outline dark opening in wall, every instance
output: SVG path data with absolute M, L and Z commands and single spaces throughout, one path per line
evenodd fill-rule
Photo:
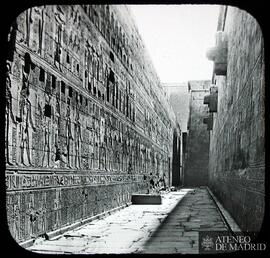
M 120 46 L 119 48 L 119 52 L 121 59 L 122 57 L 122 50 Z
M 112 87 L 113 86 L 109 84 L 113 84 L 114 86 L 115 80 L 114 73 L 111 69 L 108 77 L 107 87 L 106 91 L 107 89 L 107 101 L 110 102 L 110 95 L 113 90 Z
M 110 100 L 110 94 L 109 85 L 109 81 L 107 84 L 106 95 L 106 99 L 108 103 Z
M 70 58 L 68 53 L 67 52 L 66 61 L 69 65 L 70 61 Z
M 110 72 L 108 80 L 113 83 L 115 83 L 115 80 L 114 73 L 111 69 Z
M 119 95 L 118 97 L 118 87 L 116 90 L 116 100 L 115 105 L 118 110 Z
M 44 116 L 49 117 L 51 117 L 51 105 L 47 104 L 45 104 Z
M 71 86 L 69 86 L 69 97 L 72 97 L 73 90 Z
M 96 87 L 94 87 L 93 90 L 93 94 L 96 95 Z
M 53 74 L 52 76 L 52 88 L 55 89 L 56 87 L 56 78 Z
M 113 83 L 112 92 L 112 105 L 115 106 L 115 86 Z
M 24 58 L 24 72 L 28 74 L 29 74 L 30 70 L 31 67 L 33 70 L 34 66 L 33 68 L 33 62 L 32 64 L 31 58 L 29 53 L 25 53 Z
M 43 68 L 41 66 L 40 68 L 39 81 L 40 81 L 44 82 L 45 80 L 45 72 Z
M 79 96 L 80 102 L 81 105 L 83 101 L 83 99 L 82 95 Z
M 183 153 L 186 153 L 187 151 L 187 133 L 185 132 L 182 133 L 183 148 Z
M 65 94 L 65 84 L 62 80 L 61 83 L 61 93 Z
M 86 70 L 85 72 L 85 78 L 89 77 L 88 76 L 88 72 Z
M 92 90 L 91 84 L 92 83 L 88 82 L 88 89 L 90 93 Z
M 94 22 L 95 26 L 99 29 L 99 17 L 96 11 L 94 9 Z
M 49 73 L 47 73 L 46 83 L 45 88 L 45 92 L 50 94 L 51 92 L 51 81 L 52 83 L 51 79 L 52 75 Z
M 130 97 L 126 96 L 126 115 L 128 118 L 129 114 L 129 98 Z
M 76 67 L 77 71 L 78 73 L 79 71 L 79 65 L 78 63 Z
M 111 51 L 110 54 L 110 58 L 114 63 L 114 55 Z
M 135 112 L 135 107 L 133 110 L 133 122 L 135 122 L 136 113 Z
M 131 104 L 131 103 L 129 103 L 129 117 L 131 120 L 132 116 L 132 112 L 131 109 L 132 111 Z
M 119 88 L 118 97 L 118 102 L 119 100 L 118 107 L 121 112 L 121 91 Z
M 101 93 L 99 89 L 98 91 L 98 98 L 102 97 L 101 96 Z

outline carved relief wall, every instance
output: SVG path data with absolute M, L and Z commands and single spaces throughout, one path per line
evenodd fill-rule
M 8 38 L 9 44 L 13 46 L 12 55 L 7 59 L 6 86 L 6 163 L 7 213 L 11 234 L 20 242 L 116 207 L 129 202 L 132 193 L 146 191 L 149 187 L 149 176 L 165 177 L 168 185 L 171 171 L 173 129 L 176 124 L 175 117 L 153 68 L 149 63 L 134 23 L 128 14 L 129 10 L 124 6 L 83 6 L 44 6 L 31 8 L 20 14 L 12 26 Z
M 265 161 L 266 157 L 265 150 L 266 143 L 265 128 L 265 59 L 263 34 L 259 25 L 255 18 L 245 11 L 231 6 L 225 6 L 220 9 L 217 32 L 217 45 L 220 34 L 227 39 L 227 50 L 220 49 L 221 54 L 226 53 L 227 55 L 225 70 L 223 74 L 214 71 L 213 78 L 213 82 L 218 89 L 217 113 L 213 113 L 213 127 L 210 133 L 209 172 L 209 184 L 212 190 L 225 208 L 228 210 L 243 231 L 254 232 L 258 232 L 262 226 L 264 216 L 265 204 Z

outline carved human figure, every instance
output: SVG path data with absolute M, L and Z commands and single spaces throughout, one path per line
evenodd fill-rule
M 89 145 L 90 161 L 90 168 L 93 168 L 94 152 L 94 136 L 93 136 L 94 134 L 93 129 L 91 129 L 89 139 Z
M 115 136 L 115 168 L 118 172 L 120 168 L 120 158 L 119 143 L 118 138 L 119 137 Z
M 103 146 L 105 134 L 105 121 L 103 117 L 101 117 L 100 120 L 100 141 Z
M 99 155 L 98 142 L 98 138 L 97 133 L 95 130 L 94 137 L 94 159 L 93 157 L 94 161 L 94 169 L 97 169 L 99 165 L 99 159 L 98 161 Z
M 104 66 L 103 53 L 103 49 L 101 44 L 99 47 L 99 51 L 98 55 L 99 59 L 99 68 L 98 73 L 99 73 L 98 77 L 101 82 L 104 82 Z
M 14 61 L 14 54 L 16 46 L 16 38 L 18 27 L 17 23 L 18 22 L 14 21 L 10 28 L 10 30 L 8 34 L 8 46 L 7 51 L 8 49 L 7 60 L 8 60 L 12 62 Z
M 106 166 L 105 161 L 106 163 L 105 156 L 105 141 L 104 143 L 105 135 L 105 121 L 104 117 L 101 117 L 99 123 L 99 141 L 100 147 L 99 168 L 102 169 Z
M 32 16 L 32 8 L 30 8 L 25 11 L 25 19 L 26 25 L 25 23 L 26 29 L 25 38 L 25 42 L 28 47 L 30 43 L 30 35 L 31 31 L 30 27 L 33 21 Z
M 31 103 L 28 98 L 30 93 L 29 91 L 29 87 L 28 82 L 29 74 L 23 72 L 23 86 L 20 93 L 19 107 L 19 111 L 20 117 L 16 117 L 17 121 L 19 121 L 20 125 L 20 133 L 21 137 L 20 142 L 20 160 L 19 162 L 23 165 L 32 165 L 31 163 L 30 146 L 30 134 L 29 136 L 30 130 L 30 125 L 35 133 L 36 129 L 33 122 L 32 115 L 32 107 Z M 28 164 L 24 164 L 26 163 L 24 157 L 25 151 L 26 149 L 26 155 L 28 159 Z
M 82 141 L 81 126 L 79 112 L 79 106 L 77 106 L 76 113 L 74 128 L 74 132 L 75 146 L 75 167 L 77 168 L 81 168 L 81 145 Z
M 107 117 L 106 120 L 105 125 L 104 140 L 105 155 L 104 159 L 105 157 L 104 167 L 106 171 L 108 168 L 108 155 L 109 151 L 108 138 L 108 132 Z
M 12 225 L 13 229 L 14 235 L 13 235 L 15 239 L 19 239 L 20 237 L 20 233 L 21 223 L 20 212 L 21 214 L 20 208 L 18 203 L 14 204 L 14 209 L 13 207 L 14 213 L 13 227 Z
M 84 77 L 84 88 L 87 89 L 88 89 L 89 75 L 89 71 L 88 56 L 89 54 L 88 47 L 85 47 L 84 56 L 84 67 L 85 71 L 83 72 L 85 72 Z M 89 45 L 88 41 L 86 41 L 86 45 L 88 43 Z
M 44 116 L 42 113 L 43 132 L 43 141 L 42 162 L 42 166 L 49 167 L 51 166 L 51 153 L 52 151 L 51 146 L 53 146 L 53 144 L 51 141 L 52 130 L 52 126 L 53 124 L 51 120 L 52 119 L 51 115 L 52 116 L 51 112 L 52 112 L 50 103 L 51 99 L 50 95 L 45 95 L 45 99 Z
M 40 16 L 38 20 L 38 25 L 39 29 L 38 32 L 38 53 L 41 54 L 42 52 L 43 39 L 44 23 L 45 12 L 43 6 L 39 12 Z
M 55 42 L 56 42 L 55 51 L 54 60 L 54 64 L 61 72 L 61 60 L 60 62 L 61 56 L 61 45 L 62 31 L 60 23 L 57 27 L 57 36 Z
M 31 8 L 31 17 L 28 18 L 29 24 L 27 24 L 27 30 L 30 30 L 29 39 L 29 46 L 33 52 L 39 53 L 40 43 L 40 38 L 42 41 L 42 32 L 43 28 L 42 19 L 42 9 L 39 7 L 35 7 Z M 28 35 L 28 33 L 25 34 Z M 41 35 L 41 39 L 40 37 Z
M 53 203 L 54 203 L 53 211 L 55 212 L 55 215 L 54 228 L 58 228 L 61 223 L 61 189 L 57 189 L 56 191 L 56 195 Z
M 5 119 L 6 121 L 5 126 L 5 141 L 6 157 L 6 161 L 8 165 L 13 165 L 9 158 L 9 144 L 8 140 L 9 136 L 9 130 L 12 125 L 10 125 L 10 119 L 15 124 L 17 124 L 16 120 L 15 120 L 12 108 L 12 103 L 11 84 L 11 80 L 9 75 L 10 71 L 10 65 L 11 64 L 7 63 L 6 82 L 6 98 Z
M 27 229 L 31 237 L 35 235 L 35 229 L 36 219 L 35 212 L 34 197 L 34 193 L 30 193 L 28 197 L 29 199 L 29 201 L 26 206 L 27 207 L 26 211 L 26 215 L 29 216 L 29 219 L 27 219 Z
M 112 149 L 112 138 L 111 131 L 109 128 L 108 135 L 108 169 L 111 170 L 112 168 L 112 155 L 113 157 L 112 152 L 113 152 Z
M 59 94 L 57 94 L 56 99 L 56 109 L 54 120 L 54 137 L 55 155 L 55 167 L 60 167 L 60 162 L 63 161 L 62 158 L 62 154 L 60 146 L 60 139 L 59 141 L 61 118 L 60 114 L 61 112 L 60 105 L 60 101 Z
M 122 138 L 122 133 L 120 130 L 119 135 L 119 171 L 122 171 L 123 169 L 123 148 L 122 141 L 123 143 Z
M 55 45 L 54 60 L 54 64 L 61 72 L 62 70 L 62 64 L 61 60 L 62 48 L 62 43 L 63 29 L 65 22 L 63 11 L 61 8 L 61 6 L 57 5 L 55 9 L 54 17 L 55 19 Z
M 71 146 L 72 142 L 71 142 L 73 139 L 71 127 L 70 109 L 70 108 L 71 107 L 67 106 L 66 117 L 66 148 L 67 154 L 66 152 L 67 160 L 67 165 L 70 169 L 71 167 Z
M 50 126 L 51 124 L 49 118 L 48 120 L 45 116 L 43 117 L 44 121 L 44 125 L 43 123 L 44 129 L 44 144 L 42 160 L 42 167 L 50 167 L 50 154 L 51 150 L 50 145 Z
M 146 148 L 144 144 L 143 144 L 142 148 L 143 162 L 143 171 L 146 172 Z

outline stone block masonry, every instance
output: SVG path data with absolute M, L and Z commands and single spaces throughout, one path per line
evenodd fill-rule
M 150 176 L 156 181 L 161 178 L 170 186 L 173 152 L 173 131 L 177 127 L 175 116 L 162 88 L 161 84 L 149 59 L 130 12 L 127 6 L 99 5 L 50 5 L 31 8 L 21 13 L 14 22 L 8 35 L 9 53 L 7 63 L 5 148 L 6 156 L 7 217 L 11 234 L 19 243 L 130 202 L 132 192 L 142 193 L 149 189 Z
M 208 184 L 208 174 L 209 152 L 209 131 L 206 130 L 206 126 L 203 124 L 203 120 L 208 114 L 208 109 L 203 103 L 204 97 L 209 94 L 209 90 L 211 81 L 188 81 L 189 95 L 189 112 L 188 129 L 187 144 L 186 142 L 187 149 L 187 153 L 185 159 L 184 182 L 184 186 L 188 187 L 193 186 L 204 186 Z
M 243 231 L 259 231 L 261 227 L 264 215 L 264 201 L 265 195 L 264 191 L 265 157 L 265 128 L 264 121 L 265 117 L 264 104 L 265 89 L 264 72 L 264 45 L 263 36 L 259 25 L 253 17 L 246 12 L 237 8 L 223 6 L 220 13 L 218 31 L 222 31 L 227 39 L 227 75 L 224 77 L 214 73 L 213 82 L 218 88 L 218 104 L 217 113 L 213 113 L 213 129 L 210 133 L 209 174 L 209 181 L 211 189 L 237 222 Z

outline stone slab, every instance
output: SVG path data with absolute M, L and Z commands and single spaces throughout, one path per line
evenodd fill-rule
M 151 204 L 158 205 L 162 203 L 162 200 L 161 195 L 157 195 L 141 194 L 133 194 L 131 200 L 132 204 L 147 204 L 147 205 Z

